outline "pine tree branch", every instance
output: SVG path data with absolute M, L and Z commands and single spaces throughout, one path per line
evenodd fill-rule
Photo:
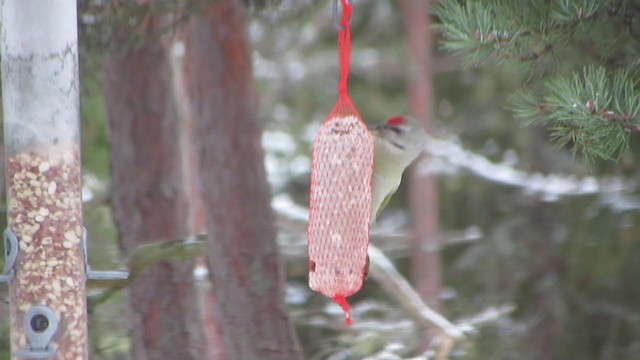
M 551 137 L 560 147 L 569 146 L 574 154 L 581 152 L 587 160 L 598 158 L 618 160 L 628 147 L 629 134 L 640 132 L 640 92 L 635 86 L 634 79 L 629 71 L 608 72 L 604 67 L 586 67 L 580 72 L 575 72 L 571 78 L 559 77 L 546 82 L 543 98 L 530 91 L 521 92 L 513 100 L 513 110 L 518 117 L 550 126 Z
M 489 0 L 469 2 L 443 1 L 436 4 L 434 11 L 440 22 L 434 26 L 444 35 L 442 43 L 445 48 L 459 54 L 464 54 L 466 65 L 493 67 L 507 65 L 519 70 L 525 64 L 526 78 L 530 78 L 539 62 L 556 50 L 563 68 L 571 62 L 564 59 L 573 57 L 578 52 L 589 56 L 578 57 L 583 64 L 592 63 L 607 64 L 611 67 L 632 67 L 633 57 L 628 56 L 636 53 L 633 46 L 629 46 L 629 42 L 640 42 L 637 10 L 618 1 L 559 0 L 529 3 L 523 7 L 520 2 Z
M 495 65 L 510 61 L 527 62 L 534 62 L 548 55 L 555 46 L 570 43 L 577 28 L 582 24 L 589 23 L 595 19 L 602 6 L 593 3 L 575 8 L 570 4 L 566 3 L 550 5 L 536 5 L 524 12 L 522 4 L 495 1 L 458 3 L 452 1 L 438 3 L 433 10 L 441 22 L 435 26 L 444 36 L 443 45 L 451 51 L 465 54 L 469 63 L 480 65 Z M 530 48 L 537 48 L 541 50 L 531 52 Z
M 557 51 L 559 56 L 588 55 L 578 59 L 584 63 L 595 62 L 614 68 L 626 68 L 630 70 L 611 74 L 603 67 L 585 67 L 583 71 L 568 78 L 559 77 L 547 82 L 541 96 L 525 91 L 516 100 L 512 109 L 518 117 L 550 126 L 552 140 L 560 147 L 569 146 L 573 154 L 581 153 L 588 161 L 594 158 L 618 160 L 627 149 L 630 134 L 640 132 L 640 104 L 637 80 L 638 74 L 638 54 L 628 42 L 638 41 L 634 27 L 639 12 L 636 8 L 609 1 L 563 0 L 533 3 L 527 8 L 516 2 L 490 0 L 473 2 L 442 1 L 433 10 L 441 22 L 435 27 L 443 33 L 445 49 L 465 54 L 467 63 L 488 66 L 529 64 L 529 76 L 539 61 Z

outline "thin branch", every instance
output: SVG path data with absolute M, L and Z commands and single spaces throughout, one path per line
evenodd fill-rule
M 370 244 L 368 253 L 370 260 L 369 275 L 375 280 L 384 288 L 389 295 L 396 299 L 399 303 L 411 316 L 416 322 L 426 328 L 438 328 L 444 335 L 453 339 L 459 339 L 465 336 L 464 332 L 455 325 L 438 313 L 426 305 L 420 296 L 404 277 L 399 273 L 391 261 L 385 256 L 383 252 L 374 245 Z
M 510 314 L 516 310 L 516 306 L 512 304 L 507 304 L 495 307 L 490 307 L 475 315 L 471 317 L 466 318 L 456 321 L 456 325 L 461 329 L 464 329 L 465 332 L 473 331 L 474 328 L 497 320 Z
M 532 54 L 525 55 L 518 57 L 518 60 L 522 62 L 526 62 L 536 60 L 548 54 L 553 49 L 553 45 L 547 44 L 541 51 L 530 53 Z
M 419 173 L 426 175 L 434 174 L 451 174 L 460 169 L 464 169 L 481 178 L 494 182 L 518 188 L 529 194 L 542 194 L 546 200 L 555 200 L 561 197 L 621 193 L 634 191 L 638 184 L 620 177 L 598 178 L 594 176 L 579 178 L 558 174 L 552 174 L 528 173 L 518 169 L 510 164 L 496 163 L 482 156 L 464 148 L 455 140 L 441 139 L 430 137 L 425 150 L 430 156 L 417 164 Z
M 150 266 L 160 261 L 182 261 L 191 260 L 206 255 L 206 235 L 202 234 L 194 238 L 166 241 L 160 241 L 138 246 L 130 255 L 127 261 L 127 268 L 129 272 L 129 278 L 121 280 L 113 280 L 89 281 L 88 286 L 91 289 L 104 289 L 104 290 L 88 297 L 90 306 L 96 306 L 108 300 L 119 291 L 132 283 Z
M 464 332 L 442 316 L 427 306 L 409 283 L 397 270 L 391 261 L 385 256 L 383 252 L 374 245 L 370 245 L 369 249 L 370 263 L 370 275 L 412 316 L 416 322 L 427 328 L 437 328 L 446 336 L 454 339 L 458 339 L 464 336 Z M 90 282 L 90 288 L 107 288 L 103 291 L 90 297 L 90 305 L 95 306 L 108 300 L 120 290 L 130 284 L 150 266 L 159 261 L 168 260 L 176 261 L 192 259 L 206 255 L 206 235 L 202 234 L 194 238 L 169 241 L 161 241 L 148 244 L 137 247 L 129 257 L 127 264 L 130 275 L 128 279 L 111 281 Z M 286 245 L 281 246 L 281 252 L 286 252 Z
M 640 125 L 636 124 L 628 123 L 634 119 L 631 115 L 627 113 L 625 114 L 619 114 L 612 111 L 601 110 L 596 113 L 615 125 L 621 126 L 629 132 L 636 133 L 640 132 Z

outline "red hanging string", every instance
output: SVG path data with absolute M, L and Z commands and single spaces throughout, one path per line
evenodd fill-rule
M 340 0 L 343 7 L 343 14 L 340 23 L 341 27 L 338 34 L 339 59 L 340 73 L 340 79 L 338 87 L 339 95 L 342 96 L 347 93 L 347 85 L 349 73 L 351 43 L 350 24 L 350 19 L 352 12 L 352 5 L 350 5 L 348 0 Z

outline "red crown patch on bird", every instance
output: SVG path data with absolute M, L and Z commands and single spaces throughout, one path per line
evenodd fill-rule
M 406 119 L 402 116 L 394 116 L 396 117 L 389 118 L 386 122 L 387 125 L 392 126 L 397 126 L 402 125 L 406 123 Z

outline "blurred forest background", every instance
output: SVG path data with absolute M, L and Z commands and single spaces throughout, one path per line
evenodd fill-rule
M 548 77 L 570 77 L 586 66 L 606 66 L 607 70 L 627 67 L 637 95 L 640 52 L 640 6 L 631 1 L 606 1 L 592 9 L 589 1 L 526 1 L 534 10 L 547 5 L 548 15 L 566 13 L 578 40 L 560 26 L 544 31 L 566 35 L 544 38 L 554 49 L 529 42 L 516 49 L 491 29 L 511 26 L 517 9 L 530 9 L 521 1 L 441 1 L 438 16 L 433 16 L 423 44 L 431 51 L 416 52 L 408 21 L 413 3 L 427 26 L 427 1 L 355 0 L 352 24 L 353 49 L 349 92 L 364 121 L 374 123 L 427 106 L 421 117 L 428 117 L 431 141 L 425 155 L 405 177 L 404 185 L 372 230 L 372 242 L 382 248 L 430 305 L 452 322 L 475 328 L 454 344 L 449 359 L 640 359 L 640 198 L 637 193 L 639 144 L 633 130 L 624 134 L 630 145 L 607 154 L 572 151 L 575 139 L 558 146 L 558 123 L 529 126 L 512 95 L 526 88 L 543 94 Z M 237 113 L 219 110 L 220 119 L 243 115 L 257 98 L 257 126 L 217 124 L 214 129 L 253 136 L 262 128 L 261 140 L 286 276 L 285 300 L 305 359 L 386 359 L 435 358 L 442 345 L 424 341 L 439 337 L 399 306 L 395 298 L 371 278 L 352 300 L 354 324 L 345 329 L 340 308 L 307 288 L 306 229 L 302 216 L 308 201 L 311 141 L 337 98 L 337 34 L 331 16 L 331 0 L 231 1 L 80 1 L 79 6 L 83 165 L 86 226 L 89 230 L 92 267 L 104 269 L 128 265 L 136 246 L 158 240 L 180 240 L 219 225 L 214 207 L 233 208 L 236 201 L 253 202 L 251 197 L 206 189 L 217 187 L 215 172 L 201 178 L 204 195 L 194 179 L 183 180 L 185 202 L 156 204 L 134 194 L 152 187 L 155 179 L 173 171 L 162 159 L 171 158 L 174 166 L 196 167 L 193 157 L 217 150 L 203 135 L 192 148 L 189 137 L 204 131 L 187 119 L 206 112 L 206 96 L 185 106 L 187 96 L 236 90 L 216 101 L 248 101 Z M 215 358 L 212 353 L 198 353 L 196 331 L 211 344 L 216 319 L 206 315 L 213 301 L 204 262 L 179 261 L 194 254 L 158 254 L 162 261 L 137 278 L 127 291 L 89 290 L 89 325 L 92 359 L 182 359 Z M 411 261 L 416 241 L 412 235 L 425 220 L 437 223 L 428 229 L 434 258 L 423 267 Z M 411 101 L 412 71 L 417 63 L 428 70 L 433 97 Z M 6 287 L 0 288 L 0 359 L 9 359 Z M 450 43 L 456 26 L 467 22 L 466 40 L 484 43 L 489 49 Z M 167 355 L 150 338 L 174 339 L 189 355 Z M 494 8 L 485 14 L 480 6 L 466 13 L 485 25 L 472 24 L 454 5 L 485 4 Z M 160 212 L 131 225 L 124 224 L 133 209 Z M 425 199 L 415 185 L 430 178 L 438 192 Z M 218 45 L 202 29 L 210 27 L 224 38 Z M 240 51 L 245 29 L 252 63 Z M 167 301 L 150 297 L 170 291 L 177 289 Z M 538 57 L 516 57 L 521 49 L 530 50 Z M 429 56 L 427 63 L 410 58 L 418 53 Z M 244 142 L 241 135 L 220 151 Z M 167 311 L 144 317 L 154 306 Z M 150 334 L 153 326 L 171 335 Z M 251 66 L 258 95 L 252 94 Z M 143 167 L 152 163 L 156 170 L 145 173 Z M 256 162 L 231 168 L 239 172 Z M 124 148 L 110 154 L 110 144 Z M 426 207 L 430 214 L 409 212 Z M 587 112 L 595 105 L 581 101 Z M 205 68 L 215 68 L 218 75 L 206 73 Z M 231 173 L 231 183 L 243 175 Z M 223 306 L 236 306 L 230 298 Z

